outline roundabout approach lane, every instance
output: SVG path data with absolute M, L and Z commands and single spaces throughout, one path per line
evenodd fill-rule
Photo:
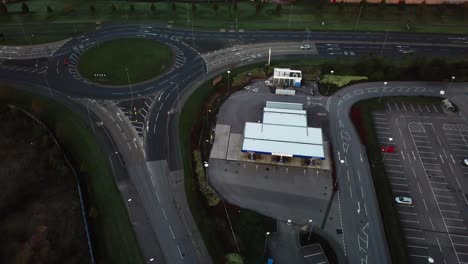
M 54 56 L 50 58 L 48 64 L 49 66 L 45 77 L 50 87 L 68 95 L 77 97 L 106 98 L 116 99 L 152 93 L 165 89 L 171 82 L 179 80 L 193 71 L 202 69 L 205 67 L 202 59 L 194 49 L 171 35 L 156 33 L 147 27 L 134 25 L 135 26 L 128 26 L 105 28 L 74 38 L 58 49 Z M 110 40 L 119 38 L 143 38 L 157 41 L 168 46 L 171 50 L 174 56 L 173 64 L 169 71 L 152 79 L 141 83 L 121 86 L 107 86 L 94 83 L 90 80 L 83 78 L 78 71 L 78 61 L 81 54 L 91 47 Z M 64 64 L 65 59 L 68 59 L 68 64 Z

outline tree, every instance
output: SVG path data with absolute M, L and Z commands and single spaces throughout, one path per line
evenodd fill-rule
M 111 4 L 111 11 L 112 13 L 116 11 L 117 9 L 115 5 L 113 4 Z
M 27 14 L 25 13 L 29 13 L 29 8 L 28 6 L 24 1 L 21 6 L 22 12 L 22 13 Z
M 130 12 L 134 13 L 133 12 L 135 11 L 135 7 L 134 4 L 130 4 L 129 8 Z
M 172 2 L 171 8 L 174 13 L 177 9 L 177 7 L 175 3 L 176 2 Z
M 385 10 L 386 6 L 386 1 L 385 0 L 381 0 L 379 4 L 380 11 L 381 9 L 382 11 Z
M 94 6 L 95 5 L 90 5 L 89 9 L 90 7 L 90 11 L 93 15 L 95 13 L 96 9 Z
M 47 8 L 46 8 L 48 13 L 52 13 L 53 12 L 53 8 L 52 10 L 51 6 L 48 5 Z
M 195 13 L 197 9 L 197 7 L 195 3 L 193 2 L 191 7 L 192 13 Z
M 213 3 L 212 7 L 216 14 L 217 14 L 218 10 L 219 10 L 219 6 L 217 2 L 216 2 L 214 3 Z
M 155 13 L 156 9 L 155 5 L 154 4 L 153 2 L 150 7 L 151 12 L 154 13 Z
M 282 10 L 282 5 L 281 4 L 277 4 L 276 6 L 276 10 L 275 10 L 277 14 L 280 14 Z
M 345 3 L 344 1 L 340 2 L 338 4 L 338 10 L 341 12 L 343 12 Z
M 5 4 L 1 1 L 0 2 L 0 14 L 7 14 L 8 12 L 8 10 Z
M 235 11 L 236 13 L 238 6 L 238 5 L 237 1 L 234 1 L 233 6 L 233 11 Z
M 398 3 L 398 8 L 400 11 L 404 11 L 406 6 L 405 0 L 400 0 Z
M 263 5 L 261 2 L 258 2 L 255 7 L 256 12 L 257 14 L 260 13 L 261 9 L 262 11 Z

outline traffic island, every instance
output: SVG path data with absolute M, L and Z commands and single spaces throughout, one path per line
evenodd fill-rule
M 174 58 L 172 51 L 168 46 L 153 40 L 138 38 L 126 38 L 122 39 L 116 39 L 98 44 L 83 53 L 78 62 L 78 72 L 85 78 L 95 83 L 105 85 L 126 87 L 130 84 L 140 83 L 155 78 L 164 73 L 172 66 Z

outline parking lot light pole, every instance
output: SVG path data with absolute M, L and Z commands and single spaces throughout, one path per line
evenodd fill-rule
M 113 175 L 115 178 L 115 172 L 112 160 L 112 156 L 115 155 L 116 155 L 120 152 L 116 151 L 115 152 L 108 155 L 108 159 L 109 159 L 112 170 Z
M 270 232 L 266 232 L 265 239 L 265 243 L 264 248 L 263 255 L 265 255 L 267 244 L 268 237 L 270 234 Z
M 312 229 L 312 219 L 310 219 L 308 220 L 309 224 L 309 229 L 308 242 L 310 240 Z
M 229 70 L 227 71 L 228 77 L 228 97 L 230 93 L 230 71 Z
M 329 96 L 329 90 L 331 82 L 331 79 L 328 84 L 327 91 L 327 96 Z M 334 70 L 330 70 L 331 78 L 333 76 L 334 72 Z
M 452 82 L 457 78 L 455 76 L 451 76 L 451 79 L 448 87 L 447 90 L 449 90 L 452 84 Z
M 386 154 L 388 150 L 390 144 L 393 140 L 393 138 L 388 138 L 388 140 L 389 140 L 386 148 L 384 152 L 382 163 L 384 163 Z
M 387 82 L 384 82 L 384 85 L 381 92 L 379 99 L 379 104 L 380 104 L 383 94 L 384 89 L 386 88 Z

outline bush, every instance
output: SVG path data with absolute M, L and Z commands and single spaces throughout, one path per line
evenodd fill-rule
M 194 150 L 193 153 L 195 169 L 195 171 L 197 175 L 198 183 L 202 193 L 207 200 L 209 206 L 215 206 L 220 202 L 220 198 L 219 197 L 209 185 L 206 179 L 205 171 L 201 161 L 201 155 L 199 150 Z
M 230 253 L 225 255 L 225 264 L 242 264 L 244 263 L 242 258 L 243 257 L 236 253 Z
M 30 11 L 28 6 L 24 1 L 21 6 L 22 12 L 22 13 L 27 14 L 25 13 L 29 13 L 29 11 Z
M 48 5 L 46 9 L 48 13 L 52 13 L 53 12 L 53 8 L 52 10 L 51 6 Z

